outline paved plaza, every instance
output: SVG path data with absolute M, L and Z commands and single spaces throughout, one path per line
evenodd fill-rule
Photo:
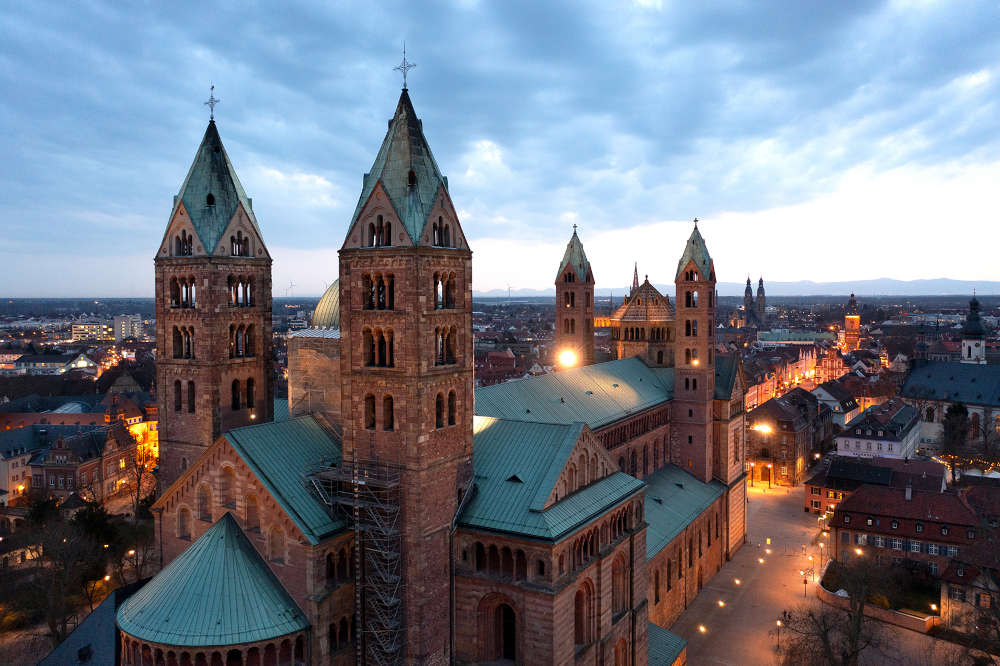
M 710 580 L 694 602 L 670 629 L 688 641 L 687 660 L 694 666 L 705 664 L 736 665 L 778 664 L 776 622 L 782 611 L 820 602 L 814 596 L 820 573 L 820 559 L 826 560 L 825 553 L 813 541 L 819 532 L 815 515 L 803 512 L 803 489 L 763 488 L 749 488 L 749 508 L 748 543 Z M 893 647 L 885 653 L 870 655 L 864 663 L 922 665 L 950 663 L 947 655 L 954 649 L 951 645 L 905 629 L 886 626 Z M 814 565 L 816 583 L 810 575 L 805 586 L 800 571 Z

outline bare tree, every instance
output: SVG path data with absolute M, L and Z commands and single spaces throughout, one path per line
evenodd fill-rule
M 954 403 L 948 407 L 942 422 L 942 431 L 938 444 L 939 451 L 947 456 L 947 460 L 953 484 L 955 481 L 955 470 L 958 457 L 965 455 L 969 432 L 969 418 L 967 408 L 961 403 Z
M 134 450 L 134 454 L 127 457 L 126 461 L 125 474 L 127 481 L 126 485 L 131 503 L 133 517 L 137 517 L 143 499 L 155 490 L 155 480 L 152 473 L 152 468 L 156 462 L 146 445 L 141 441 L 137 441 Z

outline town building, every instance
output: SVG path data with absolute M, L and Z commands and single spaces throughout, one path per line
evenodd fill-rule
M 784 396 L 772 398 L 747 414 L 748 437 L 746 469 L 756 483 L 765 483 L 769 486 L 798 486 L 804 481 L 807 468 L 822 451 L 823 443 L 831 433 L 829 410 L 809 393 L 798 387 Z
M 915 454 L 920 437 L 919 416 L 917 410 L 900 399 L 892 399 L 887 402 L 871 407 L 850 421 L 836 437 L 837 453 L 843 456 L 892 458 L 907 459 Z
M 823 404 L 830 408 L 835 428 L 842 429 L 862 411 L 859 404 L 852 394 L 836 381 L 826 381 L 811 391 Z
M 60 375 L 70 372 L 78 372 L 94 375 L 99 374 L 100 365 L 84 353 L 75 353 L 73 354 L 56 354 L 22 355 L 14 363 L 14 374 L 21 375 Z
M 226 251 L 203 257 L 188 199 L 202 205 L 207 184 L 238 184 L 212 122 L 178 202 L 157 265 L 157 341 L 181 326 L 181 359 L 169 358 L 161 380 L 164 459 L 191 454 L 153 508 L 166 567 L 117 610 L 122 664 L 176 659 L 233 663 L 460 663 L 487 662 L 642 665 L 682 661 L 684 642 L 666 629 L 746 540 L 744 384 L 739 356 L 716 354 L 713 331 L 716 304 L 714 264 L 696 224 L 675 273 L 678 336 L 662 339 L 663 359 L 646 353 L 476 389 L 473 382 L 471 249 L 405 88 L 374 163 L 367 175 L 340 254 L 337 315 L 317 309 L 311 327 L 289 337 L 289 418 L 242 426 L 225 415 L 230 361 L 201 347 L 203 324 L 212 336 L 228 305 L 216 303 L 203 314 L 200 303 L 212 303 L 216 277 L 234 269 Z M 267 259 L 244 267 L 263 286 L 269 265 L 256 224 L 248 224 L 250 254 Z M 207 390 L 191 408 L 168 387 L 193 377 Z M 163 620 L 191 607 L 200 609 L 166 632 Z M 182 288 L 175 312 L 164 295 L 175 277 Z M 234 586 L 220 571 L 239 570 L 250 592 Z M 232 210 L 250 213 L 239 188 Z M 185 331 L 200 343 L 188 359 Z M 266 291 L 253 296 L 269 306 L 269 278 Z M 189 417 L 222 413 L 221 421 Z M 652 294 L 637 287 L 633 300 Z M 183 409 L 170 410 L 174 394 Z
M 843 343 L 845 351 L 850 352 L 854 351 L 860 348 L 860 315 L 854 294 L 852 292 L 845 313 L 843 330 L 844 338 Z
M 82 323 L 74 323 L 71 328 L 71 339 L 74 341 L 109 341 L 115 339 L 115 333 L 114 328 L 106 323 L 98 322 L 84 322 Z
M 115 342 L 119 343 L 126 339 L 135 339 L 142 338 L 145 332 L 143 320 L 140 315 L 121 315 L 114 317 L 113 324 L 113 334 Z
M 946 466 L 936 462 L 879 458 L 863 459 L 833 455 L 823 459 L 812 476 L 804 484 L 804 510 L 820 515 L 832 514 L 837 505 L 862 485 L 869 484 L 904 488 L 908 485 L 915 490 L 941 492 L 946 489 Z
M 742 326 L 746 328 L 752 328 L 760 330 L 764 330 L 768 329 L 765 288 L 762 276 L 758 283 L 756 303 L 754 299 L 750 277 L 748 275 L 744 297 L 744 302 L 742 314 Z
M 981 528 L 979 519 L 968 503 L 966 490 L 951 490 L 940 492 L 917 491 L 910 487 L 900 488 L 884 485 L 862 485 L 838 504 L 830 523 L 832 556 L 841 562 L 853 557 L 870 557 L 880 564 L 901 564 L 909 562 L 924 568 L 933 576 L 938 576 L 967 549 L 987 539 L 987 532 Z

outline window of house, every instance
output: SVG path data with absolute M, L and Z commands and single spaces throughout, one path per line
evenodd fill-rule
M 942 535 L 946 536 L 949 534 L 949 530 L 948 526 L 941 526 L 940 530 Z
M 914 553 L 921 553 L 921 542 L 917 541 L 910 541 L 910 551 Z
M 967 538 L 971 540 L 975 538 L 975 532 L 972 528 L 967 531 Z
M 813 486 L 812 488 L 811 486 L 811 494 L 817 496 L 821 495 L 821 489 L 818 487 Z
M 813 509 L 817 509 L 821 508 L 821 502 L 818 500 L 812 500 L 811 504 Z
M 851 516 L 848 514 L 844 514 L 843 519 L 844 524 L 850 524 L 851 520 Z
M 868 526 L 872 526 L 874 522 L 873 518 L 870 516 L 866 518 L 866 523 Z
M 920 533 L 923 532 L 923 527 L 924 529 L 923 523 L 918 521 L 917 523 L 916 521 L 915 528 L 916 532 Z
M 894 550 L 902 550 L 902 539 L 896 538 L 891 538 L 891 548 Z
M 898 520 L 892 520 L 891 523 L 891 528 L 894 529 L 898 529 L 899 525 Z
M 933 544 L 928 544 L 928 554 L 931 555 L 938 555 L 939 553 L 939 546 L 936 544 L 931 543 Z
M 955 546 L 947 546 L 947 553 L 948 557 L 957 557 L 959 553 L 959 548 Z

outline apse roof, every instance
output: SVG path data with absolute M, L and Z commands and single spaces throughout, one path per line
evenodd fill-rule
M 199 647 L 220 646 L 268 640 L 306 629 L 310 626 L 305 616 L 231 516 L 228 512 L 143 587 L 122 604 L 117 613 L 118 626 L 125 633 L 138 639 L 165 645 Z
M 311 325 L 318 328 L 340 329 L 340 306 L 339 279 L 333 282 L 326 290 L 319 301 L 313 313 L 312 318 Z

